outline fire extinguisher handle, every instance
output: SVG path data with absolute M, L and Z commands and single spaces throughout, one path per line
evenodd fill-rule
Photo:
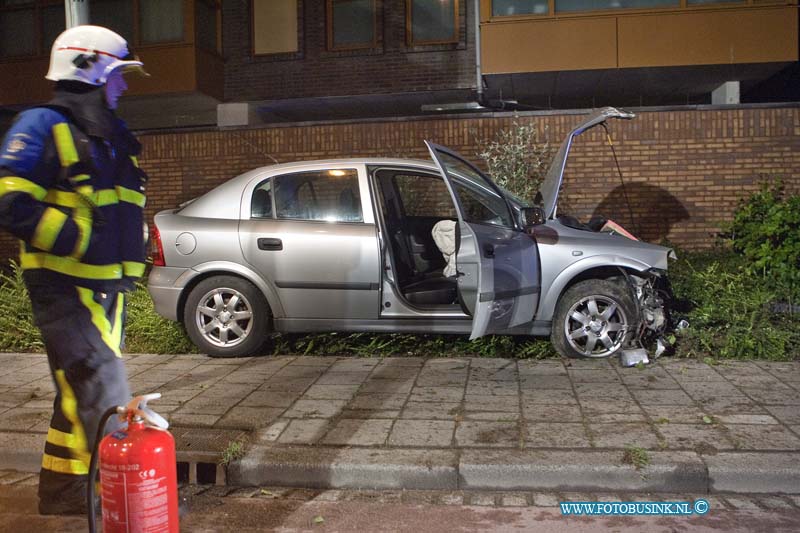
M 127 413 L 141 417 L 147 425 L 164 430 L 168 429 L 169 425 L 166 419 L 153 411 L 147 406 L 147 401 L 158 399 L 162 396 L 157 392 L 134 397 L 127 405 L 126 408 Z
M 148 408 L 143 408 L 140 412 L 142 417 L 148 425 L 154 427 L 158 429 L 164 430 L 168 429 L 169 425 L 168 421 L 160 415 Z

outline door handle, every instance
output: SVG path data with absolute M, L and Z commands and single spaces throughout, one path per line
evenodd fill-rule
M 261 250 L 274 251 L 279 251 L 283 250 L 282 240 L 278 238 L 258 238 L 257 241 L 258 248 Z
M 489 258 L 494 258 L 495 256 L 495 250 L 494 245 L 488 243 L 483 246 L 484 257 Z

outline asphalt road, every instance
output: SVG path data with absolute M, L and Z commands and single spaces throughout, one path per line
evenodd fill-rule
M 629 532 L 722 531 L 800 531 L 800 510 L 721 510 L 702 517 L 563 517 L 558 507 L 477 505 L 455 505 L 420 503 L 388 503 L 363 500 L 354 495 L 348 495 L 354 499 L 334 502 L 307 501 L 277 498 L 269 502 L 259 498 L 223 498 L 201 495 L 193 504 L 194 510 L 185 517 L 181 527 L 188 531 L 327 531 L 358 532 L 391 531 L 420 533 L 425 532 L 523 531 L 584 532 L 601 530 Z M 496 497 L 502 500 L 502 493 Z
M 690 500 L 705 496 L 687 495 L 609 494 L 398 491 L 319 491 L 273 488 L 236 489 L 194 485 L 181 488 L 182 507 L 187 510 L 181 521 L 181 531 L 192 532 L 318 531 L 333 532 L 424 532 L 523 531 L 586 532 L 601 530 L 620 532 L 674 532 L 678 531 L 721 532 L 800 531 L 800 499 L 796 496 L 767 495 L 749 496 L 738 495 L 708 496 L 711 510 L 703 516 L 659 516 L 563 517 L 557 503 L 564 500 L 629 501 L 663 501 Z M 17 482 L 0 485 L 0 531 L 49 531 L 72 532 L 86 531 L 86 517 L 43 517 L 36 513 L 36 478 L 20 478 Z

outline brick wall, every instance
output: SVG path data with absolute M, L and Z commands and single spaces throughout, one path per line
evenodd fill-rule
M 800 107 L 743 107 L 735 109 L 687 109 L 641 112 L 634 121 L 613 121 L 610 128 L 625 180 L 623 189 L 602 129 L 597 127 L 576 139 L 564 178 L 570 212 L 585 220 L 596 212 L 610 216 L 649 241 L 665 239 L 686 248 L 710 247 L 722 221 L 729 220 L 738 200 L 756 190 L 764 176 L 782 176 L 789 188 L 800 193 Z M 422 140 L 427 139 L 450 147 L 475 160 L 476 140 L 489 138 L 514 122 L 533 123 L 558 143 L 579 119 L 574 113 L 530 113 L 514 116 L 510 114 L 473 118 L 453 117 L 274 127 L 257 129 L 176 133 L 145 133 L 140 136 L 144 149 L 140 164 L 151 175 L 147 211 L 150 221 L 154 213 L 195 197 L 243 171 L 273 163 L 347 156 L 382 156 L 428 158 Z M 4 232 L 0 238 L 0 255 L 11 258 L 16 252 L 15 242 Z M 631 223 L 628 204 L 635 218 Z
M 472 21 L 473 2 L 459 2 L 459 43 L 408 47 L 406 43 L 406 2 L 391 0 L 378 0 L 377 46 L 371 49 L 344 51 L 327 51 L 326 2 L 322 0 L 299 0 L 298 34 L 300 47 L 298 53 L 252 56 L 250 5 L 248 1 L 223 2 L 223 47 L 225 59 L 225 101 L 238 101 L 388 93 L 475 88 L 475 55 Z

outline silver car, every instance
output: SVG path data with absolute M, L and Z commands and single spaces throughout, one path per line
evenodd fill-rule
M 217 358 L 257 353 L 271 332 L 357 331 L 468 334 L 473 339 L 489 334 L 549 335 L 557 352 L 569 357 L 605 357 L 661 335 L 667 322 L 662 285 L 672 250 L 623 236 L 621 231 L 588 227 L 569 217 L 557 215 L 557 201 L 567 156 L 574 137 L 612 118 L 632 119 L 632 114 L 607 107 L 583 120 L 563 142 L 542 185 L 538 205 L 530 206 L 499 187 L 466 159 L 443 147 L 426 141 L 432 161 L 389 159 L 339 159 L 281 164 L 248 171 L 179 208 L 158 213 L 152 231 L 154 265 L 147 284 L 158 314 L 183 323 L 191 339 L 201 351 Z

